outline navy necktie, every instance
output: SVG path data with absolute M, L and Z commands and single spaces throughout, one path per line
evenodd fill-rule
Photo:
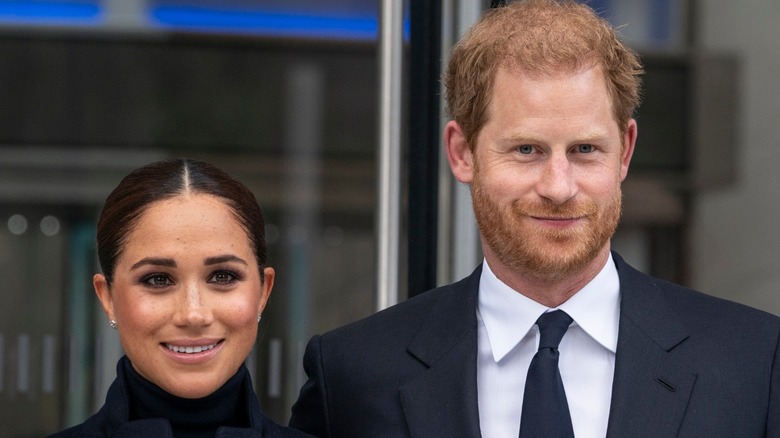
M 528 373 L 525 388 L 519 438 L 573 438 L 574 436 L 568 405 L 558 366 L 559 356 L 558 345 L 572 321 L 571 317 L 561 310 L 557 310 L 541 315 L 537 321 L 540 332 L 540 341 L 539 348 L 532 360 Z

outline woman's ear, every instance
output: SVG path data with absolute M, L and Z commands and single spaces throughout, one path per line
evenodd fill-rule
M 262 314 L 265 307 L 272 291 L 274 283 L 275 277 L 275 269 L 266 266 L 263 270 L 263 280 L 261 286 L 260 296 L 260 300 L 258 304 L 258 315 Z
M 116 320 L 113 307 L 113 302 L 109 286 L 106 277 L 102 274 L 95 274 L 93 277 L 93 286 L 96 294 L 109 320 Z

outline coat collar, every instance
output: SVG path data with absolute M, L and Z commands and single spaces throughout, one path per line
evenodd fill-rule
M 147 438 L 151 437 L 168 438 L 173 437 L 170 425 L 167 420 L 161 419 L 148 419 L 144 420 L 137 420 L 125 423 L 120 426 L 114 434 L 110 435 L 115 438 Z M 216 438 L 264 438 L 260 430 L 254 429 L 226 427 L 222 427 L 217 430 Z
M 691 368 L 677 359 L 676 349 L 685 343 L 689 336 L 685 327 L 674 308 L 666 300 L 659 280 L 643 274 L 629 266 L 617 254 L 613 253 L 621 283 L 621 310 L 611 407 L 607 437 L 637 436 L 638 431 L 652 432 L 652 436 L 676 436 L 682 421 L 697 375 Z
M 411 435 L 416 437 L 441 436 L 480 436 L 477 400 L 477 324 L 476 315 L 477 295 L 481 270 L 481 265 L 466 279 L 433 292 L 438 294 L 436 303 L 432 306 L 429 316 L 408 347 L 408 352 L 429 368 L 418 377 L 400 388 L 400 397 Z
M 170 424 L 167 419 L 148 419 L 129 421 L 129 403 L 127 387 L 127 377 L 122 369 L 127 357 L 122 357 L 117 365 L 117 377 L 109 388 L 106 398 L 106 402 L 99 412 L 84 423 L 84 434 L 91 436 L 110 436 L 120 438 L 172 437 L 172 432 Z M 265 418 L 261 412 L 250 380 L 247 376 L 243 383 L 242 391 L 246 391 L 247 408 L 252 428 L 221 427 L 217 432 L 217 437 L 245 438 L 259 438 L 265 436 L 277 436 L 273 428 L 269 429 L 270 421 Z

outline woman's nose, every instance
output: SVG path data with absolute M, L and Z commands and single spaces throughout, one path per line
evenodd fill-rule
M 187 325 L 194 326 L 211 324 L 212 319 L 212 315 L 207 302 L 206 302 L 198 284 L 193 283 L 186 286 L 181 302 L 177 322 L 180 325 Z

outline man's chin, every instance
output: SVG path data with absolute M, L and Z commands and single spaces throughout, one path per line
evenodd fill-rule
M 546 242 L 543 250 L 534 251 L 530 250 L 524 254 L 511 257 L 508 264 L 514 271 L 548 284 L 559 282 L 577 275 L 587 268 L 589 264 L 593 262 L 600 250 L 580 247 L 572 248 L 567 245 L 561 245 L 559 241 L 554 243 Z

